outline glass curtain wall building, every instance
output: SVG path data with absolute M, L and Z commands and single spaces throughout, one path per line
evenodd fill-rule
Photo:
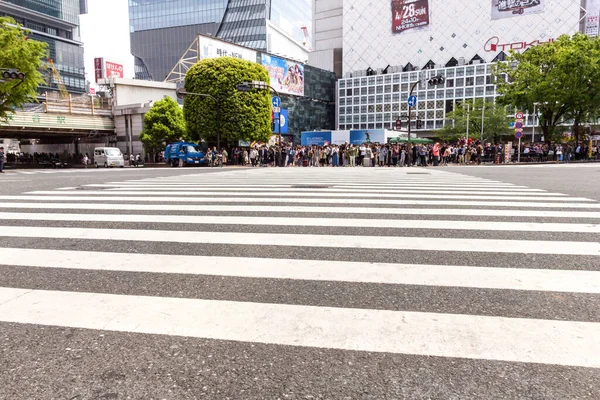
M 267 20 L 270 20 L 299 42 L 303 37 L 301 27 L 306 26 L 310 28 L 312 13 L 312 0 L 297 0 L 292 3 L 282 0 L 129 0 L 129 10 L 131 41 L 131 51 L 135 58 L 135 74 L 137 79 L 156 80 L 163 80 L 180 59 L 199 33 L 263 51 L 267 51 Z
M 49 58 L 52 59 L 64 82 L 68 91 L 75 93 L 85 93 L 85 79 L 83 45 L 80 40 L 79 29 L 79 15 L 87 13 L 87 0 L 1 0 L 0 5 L 0 15 L 12 17 L 18 23 L 30 30 L 32 39 L 48 43 Z M 49 72 L 47 84 L 39 87 L 41 91 L 58 89 Z

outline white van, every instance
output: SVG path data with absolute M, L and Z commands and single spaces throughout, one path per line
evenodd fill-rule
M 95 148 L 94 153 L 94 164 L 96 168 L 103 166 L 106 168 L 111 167 L 124 167 L 125 164 L 123 155 L 118 148 L 110 147 L 101 147 L 99 148 Z

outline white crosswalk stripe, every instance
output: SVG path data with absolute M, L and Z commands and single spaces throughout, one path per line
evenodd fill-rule
M 192 171 L 183 175 L 103 183 L 56 190 L 34 190 L 20 195 L 0 195 L 0 322 L 187 337 L 286 346 L 500 362 L 600 368 L 600 312 L 600 204 L 595 200 L 436 170 L 424 172 L 393 169 L 322 169 L 233 170 L 203 175 Z M 114 279 L 103 279 L 109 277 L 153 276 L 159 281 L 180 275 L 192 280 L 218 277 L 228 290 L 221 297 L 199 291 L 193 296 L 182 296 L 177 288 L 162 287 L 162 294 L 143 293 Z M 386 299 L 376 306 L 372 297 L 396 290 L 421 290 L 429 298 Z M 34 277 L 46 274 L 71 275 L 77 286 L 57 287 L 50 280 L 33 282 Z M 287 289 L 300 292 L 321 283 L 309 297 L 279 296 L 272 292 Z M 361 288 L 353 299 L 334 298 L 331 293 L 346 292 L 352 288 Z M 444 304 L 435 296 L 443 289 L 459 294 Z M 510 310 L 521 300 L 530 308 L 526 316 Z M 244 298 L 252 282 L 256 290 L 252 302 Z M 16 271 L 27 271 L 16 284 L 9 278 Z M 104 282 L 101 291 L 82 272 Z M 566 310 L 552 308 L 560 303 Z

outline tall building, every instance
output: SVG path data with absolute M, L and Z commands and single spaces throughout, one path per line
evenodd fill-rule
M 492 71 L 494 62 L 505 59 L 510 50 L 519 51 L 553 40 L 564 34 L 573 35 L 576 31 L 598 36 L 599 0 L 372 0 L 367 8 L 364 0 L 315 0 L 317 6 L 315 24 L 315 41 L 321 54 L 339 49 L 339 27 L 342 31 L 342 77 L 337 84 L 337 129 L 393 129 L 396 120 L 409 112 L 407 102 L 412 84 L 435 75 L 443 75 L 447 79 L 443 86 L 431 87 L 419 83 L 414 93 L 419 101 L 413 110 L 420 121 L 423 133 L 429 133 L 451 122 L 445 117 L 457 105 L 468 99 L 485 99 L 492 102 L 497 96 Z M 524 110 L 526 114 L 526 126 L 531 127 L 538 123 L 534 110 Z M 336 59 L 322 57 L 319 67 L 333 70 Z
M 180 0 L 176 1 L 156 0 L 130 0 L 129 11 L 131 38 L 131 51 L 135 58 L 135 74 L 137 79 L 156 80 L 163 80 L 177 63 L 198 34 L 208 35 L 258 50 L 281 55 L 290 58 L 299 59 L 303 52 L 293 52 L 294 46 L 289 46 L 290 41 L 301 44 L 306 40 L 302 28 L 305 27 L 309 33 L 312 29 L 312 0 L 295 0 L 291 8 L 289 0 L 210 0 Z
M 48 43 L 49 56 L 53 61 L 56 68 L 60 74 L 68 91 L 75 93 L 85 93 L 85 79 L 83 45 L 80 38 L 79 29 L 79 15 L 87 13 L 87 0 L 0 0 L 0 16 L 9 16 L 31 31 L 30 38 Z M 41 91 L 57 89 L 57 84 L 49 78 L 47 84 L 40 87 Z

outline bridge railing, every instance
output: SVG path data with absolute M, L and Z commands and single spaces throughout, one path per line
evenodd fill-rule
M 46 113 L 50 112 L 72 114 L 94 115 L 103 116 L 112 116 L 112 99 L 86 95 L 70 95 L 66 98 L 61 97 L 56 93 L 46 93 L 39 99 L 41 103 L 29 104 L 24 107 L 25 111 L 42 112 Z

